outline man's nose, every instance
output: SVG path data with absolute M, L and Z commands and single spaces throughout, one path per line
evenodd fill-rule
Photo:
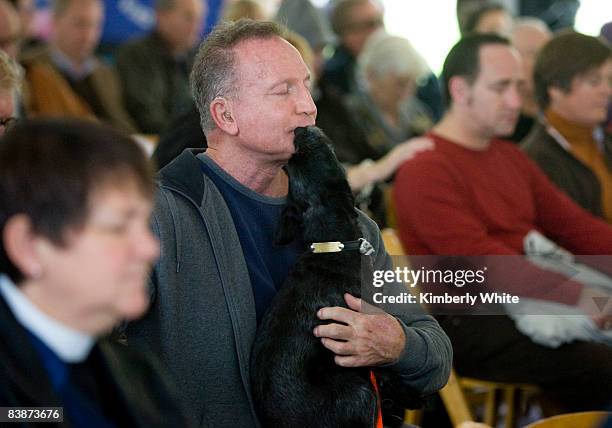
M 509 108 L 516 109 L 520 109 L 522 105 L 522 94 L 518 86 L 513 86 L 508 89 L 506 96 L 506 103 Z
M 317 110 L 316 106 L 307 88 L 304 88 L 299 95 L 296 105 L 296 110 L 298 114 L 304 114 L 312 118 L 313 125 L 316 118 Z

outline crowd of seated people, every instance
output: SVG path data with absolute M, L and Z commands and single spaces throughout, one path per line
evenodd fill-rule
M 612 297 L 612 291 L 596 291 L 573 278 L 544 270 L 521 257 L 528 253 L 527 237 L 534 233 L 575 255 L 604 256 L 594 268 L 612 277 L 612 157 L 612 51 L 606 26 L 598 38 L 567 30 L 553 33 L 550 22 L 526 15 L 517 2 L 458 1 L 461 38 L 450 51 L 438 77 L 408 39 L 387 33 L 384 27 L 385 10 L 380 0 L 333 0 L 322 10 L 310 0 L 281 0 L 275 13 L 256 0 L 226 0 L 218 26 L 200 40 L 208 5 L 204 0 L 154 0 L 155 23 L 150 32 L 127 41 L 102 57 L 97 54 L 105 19 L 104 0 L 52 0 L 49 13 L 50 35 L 43 41 L 36 32 L 32 1 L 0 1 L 0 165 L 20 161 L 24 170 L 0 170 L 0 201 L 17 198 L 14 186 L 41 186 L 40 192 L 59 191 L 54 185 L 75 193 L 75 201 L 26 195 L 0 208 L 0 314 L 8 323 L 0 329 L 0 370 L 22 371 L 18 349 L 27 349 L 34 374 L 47 380 L 25 400 L 34 375 L 0 382 L 0 406 L 65 405 L 65 416 L 75 427 L 92 417 L 99 426 L 258 426 L 249 387 L 249 354 L 258 323 L 306 243 L 296 241 L 285 248 L 274 245 L 274 227 L 280 217 L 289 185 L 283 167 L 292 153 L 293 129 L 316 124 L 329 136 L 353 191 L 364 236 L 374 246 L 373 265 L 386 270 L 393 264 L 382 243 L 380 228 L 395 226 L 407 255 L 511 256 L 505 268 L 491 268 L 491 287 L 526 298 L 574 307 L 587 315 L 589 326 L 602 332 L 612 329 L 612 302 L 598 310 L 593 298 Z M 424 397 L 442 388 L 452 365 L 460 375 L 496 381 L 534 384 L 541 390 L 539 403 L 545 415 L 586 410 L 609 410 L 612 405 L 612 344 L 580 339 L 553 346 L 535 342 L 507 312 L 494 315 L 361 313 L 361 299 L 347 294 L 344 308 L 323 308 L 317 315 L 332 327 L 312 332 L 340 366 L 379 366 Z M 119 270 L 126 259 L 134 261 L 132 308 L 116 287 L 105 293 L 91 288 L 107 279 L 112 287 L 124 286 L 124 276 L 106 277 L 93 265 L 98 256 Z M 155 145 L 150 167 L 158 171 L 156 181 L 127 146 L 128 136 L 146 135 Z M 80 206 L 81 218 L 66 217 L 53 231 L 44 226 L 70 202 Z M 89 329 L 84 308 L 107 304 L 104 321 Z M 48 138 L 58 152 L 45 159 L 27 154 Z M 502 277 L 510 265 L 530 287 L 517 286 Z M 75 364 L 84 377 L 84 386 L 65 377 Z M 71 278 L 64 262 L 92 270 Z M 80 164 L 93 171 L 71 171 L 60 166 Z M 125 226 L 113 221 L 114 210 L 126 216 Z M 52 325 L 60 340 L 41 330 L 45 323 Z M 149 216 L 160 252 L 143 220 Z M 64 151 L 76 143 L 92 153 Z M 110 214 L 100 214 L 104 231 L 97 231 L 98 208 Z M 148 305 L 143 301 L 149 266 Z M 44 169 L 56 161 L 59 175 Z M 69 180 L 84 180 L 84 188 L 74 187 Z M 142 366 L 131 375 L 124 371 L 134 364 Z M 139 251 L 131 247 L 137 238 L 144 243 Z M 386 426 L 399 421 L 385 414 Z M 7 325 L 20 333 L 11 339 Z
M 524 83 L 519 55 L 507 39 L 493 34 L 474 34 L 463 37 L 452 49 L 446 59 L 442 74 L 448 105 L 446 114 L 429 135 L 435 142 L 434 149 L 417 155 L 402 166 L 393 185 L 401 239 L 408 253 L 414 255 L 507 256 L 495 259 L 488 266 L 487 290 L 503 291 L 519 296 L 575 306 L 591 316 L 600 328 L 610 328 L 606 315 L 594 312 L 593 299 L 598 292 L 558 273 L 546 270 L 519 257 L 529 251 L 527 235 L 536 233 L 577 255 L 609 255 L 612 250 L 612 228 L 577 205 L 550 181 L 538 166 L 514 145 L 498 138 L 511 132 L 516 123 L 521 107 L 521 87 Z M 559 343 L 537 343 L 515 324 L 515 320 L 498 311 L 496 315 L 475 315 L 471 313 L 444 313 L 437 318 L 453 342 L 455 367 L 459 374 L 503 382 L 531 383 L 540 386 L 549 409 L 565 412 L 606 408 L 610 398 L 611 365 L 612 349 L 609 344 L 578 340 L 566 340 Z M 600 108 L 600 121 L 605 117 L 605 108 Z M 604 298 L 610 292 L 600 291 Z

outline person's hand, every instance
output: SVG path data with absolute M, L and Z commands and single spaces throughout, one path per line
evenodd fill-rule
M 345 367 L 371 366 L 394 362 L 398 360 L 405 345 L 406 338 L 402 327 L 397 319 L 387 313 L 366 314 L 360 313 L 362 305 L 362 300 L 346 293 L 344 297 L 349 309 L 341 307 L 327 307 L 320 309 L 317 313 L 318 318 L 322 320 L 332 320 L 338 322 L 325 325 L 319 325 L 314 330 L 314 336 L 321 338 L 322 345 L 336 354 L 335 359 L 336 364 Z
M 434 143 L 430 138 L 424 137 L 416 137 L 400 144 L 395 147 L 385 156 L 378 162 L 379 166 L 378 181 L 386 180 L 388 178 L 406 161 L 414 157 L 418 153 L 426 150 L 430 150 L 434 148 Z
M 425 150 L 431 150 L 434 146 L 434 142 L 430 139 L 426 137 L 416 137 L 400 144 L 395 147 L 385 156 L 375 162 L 368 160 L 364 161 L 358 165 L 349 167 L 347 171 L 347 179 L 352 190 L 356 192 L 373 183 L 387 180 L 405 161 L 413 157 L 418 153 Z

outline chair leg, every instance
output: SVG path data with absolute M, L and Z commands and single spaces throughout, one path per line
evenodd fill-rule
M 516 428 L 517 418 L 516 410 L 517 408 L 517 390 L 513 387 L 509 387 L 504 390 L 504 399 L 506 403 L 507 407 L 507 411 L 505 419 L 505 428 Z
M 412 410 L 406 409 L 404 415 L 404 423 L 411 425 L 419 425 L 419 427 L 422 423 L 423 417 L 423 411 L 421 410 L 415 409 L 417 410 Z
M 497 391 L 495 388 L 491 388 L 486 392 L 485 407 L 485 413 L 484 422 L 492 427 L 496 426 L 497 418 L 497 408 L 498 404 L 497 395 Z

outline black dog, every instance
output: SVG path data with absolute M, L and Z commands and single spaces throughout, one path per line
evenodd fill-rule
M 325 348 L 313 334 L 314 326 L 326 323 L 317 318 L 316 313 L 322 307 L 336 306 L 347 307 L 343 297 L 346 292 L 360 298 L 362 275 L 367 276 L 372 270 L 371 258 L 367 256 L 368 244 L 364 241 L 359 227 L 353 197 L 344 172 L 328 143 L 328 139 L 317 127 L 296 129 L 294 142 L 296 150 L 286 168 L 289 178 L 289 193 L 277 234 L 277 244 L 287 244 L 300 234 L 306 244 L 342 241 L 345 245 L 342 251 L 319 253 L 311 250 L 300 256 L 294 268 L 263 318 L 252 350 L 251 371 L 253 397 L 259 418 L 265 427 L 331 427 L 374 427 L 377 419 L 377 393 L 371 379 L 370 368 L 344 368 L 335 364 L 333 353 Z

